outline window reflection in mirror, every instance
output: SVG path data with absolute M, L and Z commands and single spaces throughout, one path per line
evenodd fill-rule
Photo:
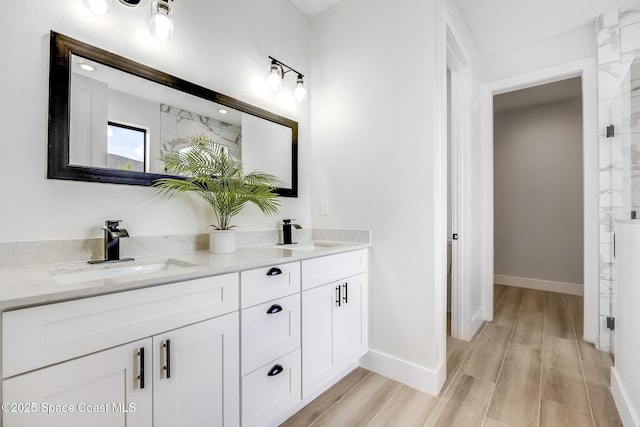
M 146 165 L 148 164 L 147 141 L 147 129 L 122 124 L 113 122 L 109 122 L 107 128 L 107 168 L 114 169 L 128 170 L 142 172 L 148 172 Z

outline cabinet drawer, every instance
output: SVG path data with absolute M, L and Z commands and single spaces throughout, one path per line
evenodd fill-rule
M 234 311 L 238 310 L 238 273 L 231 274 L 216 276 L 94 297 L 40 306 L 3 313 L 2 322 L 2 332 L 3 378 L 83 355 Z
M 242 427 L 249 427 L 269 425 L 301 400 L 301 369 L 300 350 L 296 350 L 242 378 Z
M 241 272 L 241 307 L 244 308 L 259 304 L 296 293 L 300 291 L 300 265 L 297 261 L 292 263 L 277 265 Z
M 271 361 L 300 347 L 300 305 L 300 295 L 296 294 L 288 297 L 246 309 L 241 312 L 242 374 L 244 375 Z
M 360 250 L 306 260 L 302 261 L 302 290 L 310 289 L 318 286 L 362 273 L 367 271 L 367 250 Z

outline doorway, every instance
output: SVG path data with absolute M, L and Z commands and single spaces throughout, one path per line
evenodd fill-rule
M 447 136 L 446 173 L 447 190 L 446 275 L 446 305 L 447 323 L 446 336 L 459 339 L 470 340 L 475 330 L 471 315 L 464 310 L 469 307 L 465 302 L 466 279 L 465 274 L 465 251 L 468 240 L 465 235 L 467 218 L 463 215 L 466 198 L 466 187 L 465 182 L 468 147 L 469 143 L 471 78 L 468 56 L 464 53 L 450 29 L 447 27 L 447 57 L 446 68 L 447 92 L 446 97 L 447 109 L 446 132 Z
M 596 60 L 587 59 L 483 85 L 481 89 L 481 123 L 482 141 L 481 154 L 483 197 L 481 209 L 483 234 L 482 243 L 482 296 L 483 316 L 485 320 L 493 320 L 494 252 L 494 191 L 493 187 L 494 173 L 493 151 L 494 131 L 493 96 L 500 94 L 575 77 L 581 77 L 582 103 L 582 143 L 583 181 L 582 185 L 583 197 L 583 240 L 584 338 L 587 342 L 595 342 L 598 326 L 598 297 L 599 257 L 598 237 L 599 225 L 598 196 L 598 138 Z
M 580 76 L 499 94 L 493 98 L 494 135 L 494 284 L 520 287 L 582 296 L 584 279 L 583 246 L 583 176 L 582 93 Z

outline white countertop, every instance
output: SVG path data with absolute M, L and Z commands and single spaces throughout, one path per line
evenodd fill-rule
M 91 265 L 85 262 L 39 266 L 19 269 L 0 269 L 0 311 L 67 300 L 130 290 L 187 280 L 279 264 L 361 249 L 369 247 L 370 243 L 330 242 L 333 246 L 316 247 L 307 250 L 293 249 L 271 245 L 241 248 L 231 254 L 217 255 L 205 251 L 164 255 L 165 256 L 139 257 L 129 262 Z M 166 262 L 168 259 L 195 265 L 187 267 L 155 272 L 71 283 L 59 283 L 53 276 L 76 271 L 105 269 Z M 304 241 L 295 247 L 306 246 Z

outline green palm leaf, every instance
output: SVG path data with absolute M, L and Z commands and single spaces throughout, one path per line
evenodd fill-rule
M 245 174 L 241 162 L 226 153 L 221 145 L 211 140 L 205 134 L 192 138 L 189 149 L 182 152 L 169 153 L 160 157 L 168 171 L 186 178 L 162 178 L 154 181 L 153 186 L 164 196 L 170 197 L 178 193 L 193 192 L 206 201 L 213 209 L 217 224 L 213 226 L 223 231 L 236 226 L 230 224 L 231 218 L 239 213 L 248 202 L 258 207 L 266 215 L 277 214 L 281 203 L 274 190 L 280 183 L 279 179 L 273 175 L 258 171 Z

